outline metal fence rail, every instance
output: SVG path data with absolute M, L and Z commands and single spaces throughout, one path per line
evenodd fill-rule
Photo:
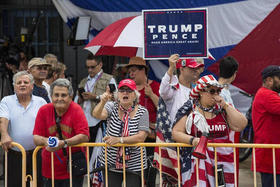
M 22 182 L 22 187 L 26 187 L 26 183 L 28 178 L 30 178 L 30 181 L 32 181 L 32 177 L 30 175 L 26 175 L 26 152 L 22 145 L 19 144 L 15 142 L 12 142 L 11 145 L 18 148 L 20 151 L 22 155 L 22 180 L 21 178 Z M 7 162 L 9 154 L 10 153 L 5 152 L 5 160 L 4 158 L 5 162 L 5 169 L 4 167 L 5 172 L 4 172 L 5 174 L 4 178 L 5 182 L 5 187 L 7 186 L 8 176 L 8 160 Z M 2 144 L 0 141 L 0 146 L 2 146 Z
M 218 186 L 217 177 L 217 153 L 216 148 L 221 147 L 232 147 L 234 156 L 234 183 L 237 187 L 237 178 L 236 157 L 236 148 L 246 148 L 248 147 L 253 148 L 253 163 L 254 171 L 253 169 L 254 182 L 254 186 L 257 187 L 256 172 L 255 149 L 260 148 L 272 149 L 273 155 L 272 160 L 273 164 L 274 186 L 276 186 L 276 168 L 275 149 L 279 149 L 280 145 L 276 144 L 239 144 L 217 143 L 210 143 L 206 146 L 214 148 L 215 158 L 215 176 L 216 180 L 215 185 Z M 178 159 L 180 157 L 179 148 L 182 147 L 191 147 L 190 145 L 181 143 L 139 143 L 135 144 L 117 144 L 113 147 L 131 147 L 133 146 L 140 147 L 141 151 L 141 179 L 142 187 L 145 185 L 144 178 L 143 147 L 159 147 L 159 155 L 160 159 L 159 162 L 159 166 L 160 186 L 162 186 L 162 172 L 161 147 L 177 147 L 177 153 L 178 166 L 177 170 L 180 171 L 180 159 Z M 24 148 L 19 144 L 13 142 L 12 144 L 20 149 L 22 154 L 22 186 L 25 187 L 28 177 L 32 181 L 33 187 L 37 187 L 37 162 L 36 157 L 39 150 L 43 147 L 41 146 L 36 147 L 33 153 L 33 177 L 29 175 L 26 177 L 26 154 Z M 87 175 L 91 174 L 90 173 L 89 168 L 89 147 L 104 146 L 105 148 L 105 181 L 106 187 L 108 186 L 108 174 L 107 151 L 108 145 L 104 143 L 83 143 L 72 147 L 86 147 L 87 163 Z M 126 175 L 124 151 L 126 149 L 123 149 L 123 183 L 124 187 L 126 187 Z M 54 172 L 53 153 L 51 153 L 51 160 L 52 182 L 52 186 L 54 186 Z M 8 167 L 6 162 L 5 167 L 5 186 L 7 186 L 7 171 Z M 70 163 L 70 172 L 70 187 L 72 187 L 72 171 L 71 162 Z M 178 178 L 178 186 L 181 186 L 181 177 L 179 173 Z M 69 159 L 71 160 L 71 146 L 69 148 Z M 89 177 L 88 177 L 87 181 L 87 185 L 91 186 Z M 8 153 L 5 151 L 5 160 L 7 160 Z M 198 169 L 198 158 L 196 161 L 197 171 Z M 196 176 L 198 179 L 198 171 Z

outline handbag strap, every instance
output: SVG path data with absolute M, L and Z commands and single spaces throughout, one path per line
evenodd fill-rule
M 56 124 L 57 128 L 57 131 L 59 135 L 59 139 L 63 140 L 61 128 L 60 124 L 61 120 L 61 117 L 58 116 L 54 107 L 55 119 Z M 62 148 L 63 154 L 65 156 L 67 156 L 67 152 L 65 148 Z

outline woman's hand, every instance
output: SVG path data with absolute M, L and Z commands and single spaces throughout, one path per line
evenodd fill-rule
M 107 91 L 102 94 L 100 100 L 101 98 L 101 101 L 105 103 L 111 99 L 112 99 L 112 93 L 110 93 L 110 91 L 109 86 L 107 86 L 106 90 Z
M 105 136 L 103 139 L 103 141 L 107 144 L 112 145 L 116 145 L 114 144 L 120 143 L 120 137 L 109 136 Z
M 192 144 L 195 148 L 198 144 L 200 140 L 200 138 L 195 137 L 192 143 Z
M 221 106 L 222 109 L 226 109 L 224 108 L 228 105 L 227 104 L 223 98 L 224 97 L 222 97 L 219 95 L 215 95 L 214 98 L 215 102 L 220 106 Z

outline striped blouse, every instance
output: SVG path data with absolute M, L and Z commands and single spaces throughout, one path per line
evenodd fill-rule
M 114 102 L 107 102 L 105 106 L 105 110 L 106 109 L 108 113 L 107 124 L 107 128 L 106 135 L 109 136 L 121 137 L 121 132 L 122 122 L 120 118 L 119 119 L 118 108 L 118 103 Z M 149 132 L 149 118 L 147 109 L 140 105 L 138 105 L 138 109 L 136 113 L 132 119 L 129 119 L 129 125 L 128 123 L 129 132 L 130 136 L 137 134 L 140 131 L 145 131 Z M 130 147 L 130 159 L 126 161 L 127 169 L 134 171 L 141 171 L 141 160 L 140 147 Z M 115 168 L 116 159 L 117 155 L 118 147 L 107 147 L 107 161 L 109 168 L 110 166 L 114 168 Z M 145 170 L 147 168 L 146 151 L 145 147 L 143 147 L 143 164 Z M 103 146 L 101 155 L 99 159 L 101 161 L 102 165 L 105 165 L 105 149 Z

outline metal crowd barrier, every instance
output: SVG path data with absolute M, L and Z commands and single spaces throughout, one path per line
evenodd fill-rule
M 30 178 L 30 181 L 32 181 L 32 177 L 30 175 L 26 175 L 26 152 L 22 145 L 19 144 L 15 142 L 12 142 L 11 145 L 18 148 L 21 151 L 22 157 L 22 187 L 26 187 L 26 183 L 28 178 Z M 4 182 L 5 187 L 7 186 L 8 172 L 8 164 L 7 160 L 8 160 L 9 153 L 5 152 L 5 158 L 4 160 L 5 164 L 4 164 L 5 166 L 4 171 L 5 169 L 4 173 L 5 173 L 4 179 L 5 183 Z M 2 146 L 1 142 L 0 141 L 0 146 Z
M 273 164 L 274 186 L 276 187 L 276 170 L 275 149 L 280 147 L 280 145 L 276 144 L 239 144 L 217 143 L 210 143 L 206 146 L 214 148 L 215 156 L 214 155 L 215 163 L 215 169 L 216 187 L 218 186 L 217 177 L 217 156 L 216 147 L 233 147 L 234 153 L 234 183 L 237 187 L 237 183 L 236 158 L 236 148 L 245 148 L 249 147 L 253 149 L 253 158 L 254 162 L 253 163 L 254 169 L 253 173 L 254 179 L 254 187 L 258 186 L 257 185 L 256 173 L 255 152 L 255 148 L 268 148 L 272 149 L 273 155 L 272 160 Z M 181 143 L 138 143 L 136 144 L 115 144 L 116 147 L 122 146 L 123 147 L 137 146 L 141 148 L 141 177 L 142 187 L 144 187 L 144 172 L 143 165 L 144 167 L 143 160 L 143 150 L 142 152 L 143 147 L 159 147 L 159 154 L 160 158 L 159 162 L 159 166 L 160 186 L 162 186 L 162 168 L 161 147 L 177 147 L 177 153 L 178 166 L 177 170 L 180 171 L 180 159 L 178 159 L 180 157 L 179 150 L 180 147 L 190 147 L 190 145 Z M 26 154 L 24 148 L 19 144 L 13 142 L 12 144 L 20 149 L 22 154 L 22 187 L 26 186 L 27 179 L 30 178 L 33 185 L 33 187 L 37 187 L 37 163 L 36 156 L 39 150 L 43 147 L 41 146 L 36 147 L 33 153 L 33 178 L 30 176 L 26 176 Z M 89 147 L 101 146 L 105 146 L 105 181 L 106 187 L 108 186 L 107 147 L 110 147 L 104 143 L 83 143 L 72 147 L 86 147 L 87 161 L 87 175 L 89 176 L 90 173 L 89 168 Z M 123 157 L 123 186 L 126 187 L 126 177 L 125 160 L 124 156 Z M 5 186 L 7 186 L 7 170 L 8 168 L 7 163 L 7 159 L 8 154 L 5 151 Z M 51 157 L 52 165 L 51 163 L 52 177 L 52 186 L 54 186 L 54 171 L 53 156 L 52 152 Z M 70 187 L 72 187 L 72 168 L 70 162 Z M 181 177 L 182 176 L 178 175 L 178 186 L 181 187 Z M 88 176 L 87 182 L 87 186 L 91 186 L 90 182 L 90 178 Z M 70 159 L 71 161 L 71 146 L 69 147 Z M 198 170 L 198 163 L 196 169 Z M 123 155 L 124 155 L 124 149 L 123 150 Z M 197 173 L 197 179 L 198 177 L 198 172 Z

